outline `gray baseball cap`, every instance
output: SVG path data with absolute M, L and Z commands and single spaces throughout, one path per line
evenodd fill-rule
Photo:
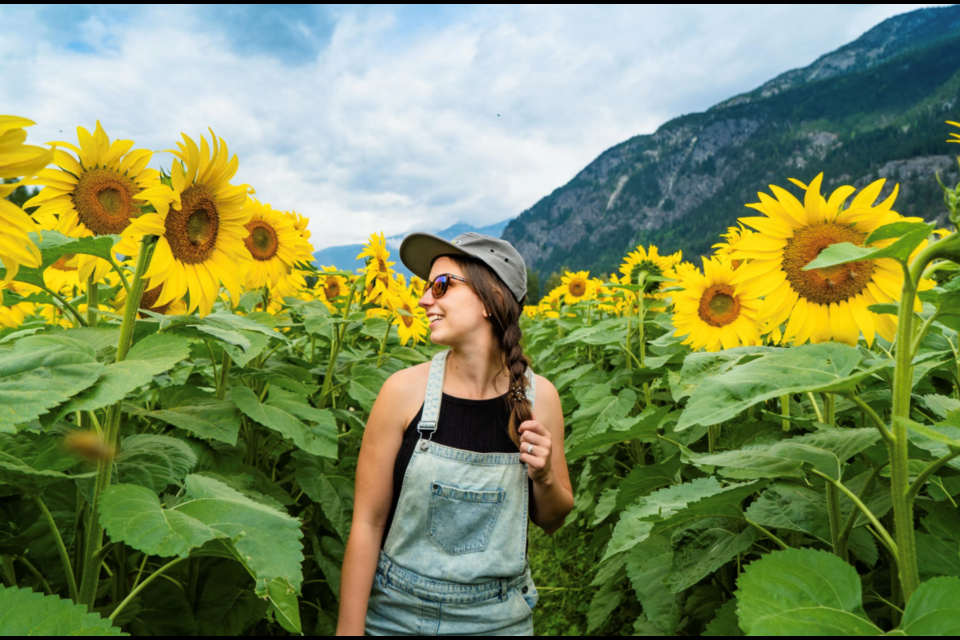
M 508 287 L 517 301 L 522 303 L 527 293 L 527 276 L 524 260 L 517 250 L 507 241 L 473 232 L 468 232 L 457 236 L 452 242 L 428 233 L 412 233 L 404 239 L 399 250 L 401 262 L 412 272 L 424 280 L 428 280 L 433 263 L 438 257 L 449 255 L 461 255 L 475 258 L 490 267 Z

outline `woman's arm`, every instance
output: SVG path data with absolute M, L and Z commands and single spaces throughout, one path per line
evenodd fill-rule
M 415 383 L 413 370 L 409 369 L 393 375 L 382 387 L 368 420 L 359 455 L 356 480 L 354 513 L 342 571 L 339 618 L 337 636 L 363 636 L 365 632 L 365 621 L 369 599 L 392 501 L 393 485 L 393 470 L 402 440 L 411 397 L 410 382 Z
M 558 393 L 553 385 L 544 378 L 537 376 L 536 409 L 534 419 L 523 423 L 519 428 L 521 444 L 521 461 L 528 463 L 529 475 L 533 482 L 533 497 L 531 515 L 532 521 L 550 535 L 559 529 L 574 506 L 574 499 L 564 449 L 564 427 L 562 407 Z M 530 444 L 534 446 L 532 453 L 526 453 Z

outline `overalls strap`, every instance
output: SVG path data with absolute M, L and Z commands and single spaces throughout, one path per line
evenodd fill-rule
M 421 419 L 417 427 L 421 437 L 421 447 L 425 447 L 427 442 L 431 440 L 436 430 L 439 417 L 444 382 L 446 361 L 450 351 L 446 350 L 435 355 L 431 363 Z

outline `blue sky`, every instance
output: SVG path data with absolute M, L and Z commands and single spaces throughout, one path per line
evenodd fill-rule
M 484 226 L 516 215 L 565 182 L 607 148 L 637 134 L 649 133 L 674 116 L 703 110 L 845 44 L 888 17 L 927 5 L 907 4 L 814 5 L 466 6 L 242 5 L 225 6 L 7 5 L 0 7 L 0 111 L 35 119 L 30 141 L 74 140 L 78 124 L 91 129 L 99 118 L 110 136 L 135 140 L 140 147 L 169 150 L 182 132 L 195 137 L 212 127 L 240 157 L 239 181 L 253 185 L 262 201 L 309 215 L 316 248 L 357 242 L 379 229 L 391 235 L 418 229 L 440 229 L 462 221 Z M 155 164 L 169 166 L 170 154 L 158 154 Z

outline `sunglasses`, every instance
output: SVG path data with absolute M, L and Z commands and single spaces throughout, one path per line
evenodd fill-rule
M 461 282 L 468 283 L 464 278 L 450 274 L 442 274 L 432 281 L 428 285 L 432 292 L 434 298 L 437 299 L 441 298 L 447 291 L 452 280 L 456 280 Z

